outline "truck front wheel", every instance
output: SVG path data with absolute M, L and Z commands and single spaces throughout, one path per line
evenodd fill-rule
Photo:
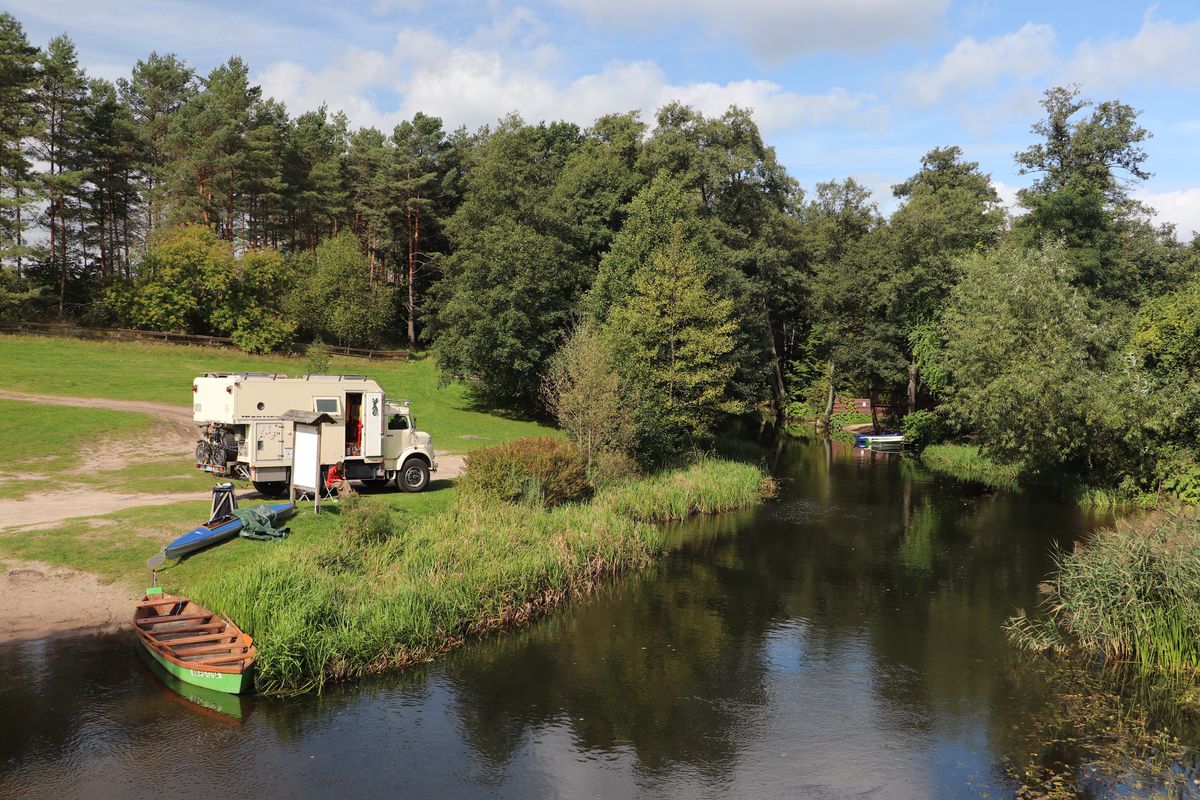
M 429 468 L 421 458 L 411 457 L 404 462 L 396 478 L 400 488 L 407 492 L 421 492 L 427 487 L 429 480 Z
M 253 481 L 253 485 L 256 491 L 265 496 L 271 498 L 279 498 L 284 496 L 289 490 L 289 481 Z

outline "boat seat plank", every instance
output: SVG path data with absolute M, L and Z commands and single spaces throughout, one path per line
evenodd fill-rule
M 173 638 L 156 637 L 160 643 L 174 647 L 183 644 L 193 644 L 207 642 L 215 642 L 221 639 L 233 637 L 233 633 L 225 631 L 219 631 L 202 634 Z
M 245 645 L 239 641 L 216 644 L 194 646 L 181 649 L 174 649 L 170 642 L 164 643 L 169 649 L 173 649 L 176 656 L 180 658 L 185 658 L 196 655 L 227 652 L 234 649 L 245 651 Z
M 247 660 L 250 656 L 249 652 L 238 655 L 221 656 L 199 659 L 188 663 L 196 665 L 215 666 L 229 664 Z
M 136 604 L 136 608 L 141 608 L 154 607 L 166 605 L 172 605 L 176 603 L 185 603 L 190 602 L 188 598 L 179 597 L 181 598 L 162 599 L 156 600 L 145 600 Z
M 164 630 L 142 631 L 158 639 L 164 636 L 185 633 L 213 632 L 217 629 L 225 627 L 226 623 L 222 621 L 200 624 L 181 624 L 177 627 L 171 627 Z
M 175 615 L 155 616 L 136 619 L 136 623 L 140 626 L 155 625 L 169 622 L 207 619 L 211 619 L 214 615 L 210 611 L 209 613 L 181 614 Z

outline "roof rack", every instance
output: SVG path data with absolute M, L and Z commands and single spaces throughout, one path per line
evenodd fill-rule
M 315 379 L 344 380 L 367 380 L 366 376 L 357 374 L 304 374 L 302 378 L 306 380 Z
M 210 378 L 237 377 L 246 378 L 251 377 L 277 379 L 287 379 L 286 373 L 254 372 L 208 372 L 205 376 Z

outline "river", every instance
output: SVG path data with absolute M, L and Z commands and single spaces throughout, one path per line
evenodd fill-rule
M 1108 520 L 1062 502 L 1009 493 L 990 493 L 931 475 L 910 458 L 864 452 L 832 442 L 791 440 L 773 453 L 781 497 L 757 510 L 688 523 L 674 532 L 680 547 L 647 573 L 629 577 L 525 630 L 469 644 L 434 664 L 297 699 L 196 697 L 188 701 L 166 687 L 137 657 L 131 635 L 53 640 L 0 648 L 0 798 L 589 797 L 955 798 L 1013 796 L 1011 765 L 1029 757 L 1026 733 L 1063 706 L 1062 689 L 1047 678 L 1046 664 L 1013 652 L 1000 627 L 1014 609 L 1037 604 L 1036 585 L 1051 571 L 1051 554 Z M 1099 777 L 1085 784 L 1089 793 L 1137 796 L 1135 788 Z

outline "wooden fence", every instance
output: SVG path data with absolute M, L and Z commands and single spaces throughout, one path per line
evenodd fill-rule
M 154 341 L 226 348 L 237 348 L 232 339 L 228 337 L 198 335 L 168 332 L 135 330 L 129 329 L 85 327 L 54 323 L 40 323 L 17 321 L 0 321 L 0 333 L 22 333 L 84 339 L 96 339 L 126 341 Z M 326 345 L 329 354 L 374 360 L 408 360 L 410 356 L 409 350 L 389 351 Z

